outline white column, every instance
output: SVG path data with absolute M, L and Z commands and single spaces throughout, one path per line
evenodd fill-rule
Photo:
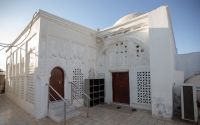
M 173 60 L 174 56 L 173 49 L 175 49 L 175 45 L 174 47 L 172 43 L 173 41 L 174 43 L 173 38 L 170 34 L 171 30 L 171 28 L 169 24 L 169 14 L 166 6 L 163 6 L 149 13 L 149 29 L 150 61 L 151 82 L 152 102 L 152 115 L 158 117 L 168 118 L 172 118 L 173 114 L 173 111 L 172 88 L 174 77 L 174 70 L 175 72 L 174 66 L 175 64 Z

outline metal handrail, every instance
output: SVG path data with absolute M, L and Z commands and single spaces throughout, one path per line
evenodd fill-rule
M 50 96 L 57 102 L 57 100 L 53 97 L 55 96 L 53 96 L 49 93 Z
M 65 101 L 65 100 L 53 87 L 47 83 L 45 84 L 47 85 L 60 97 L 65 103 L 69 105 L 67 101 Z
M 76 97 L 72 95 L 83 107 L 84 108 L 86 109 Z M 86 100 L 85 102 L 87 103 Z
M 66 106 L 68 107 L 69 105 L 67 101 L 65 101 L 65 100 L 53 87 L 47 83 L 45 84 L 47 85 L 60 97 L 64 102 L 64 125 L 66 125 Z M 57 101 L 53 96 L 49 93 L 54 99 L 56 101 Z M 67 104 L 68 105 L 66 105 L 66 104 Z
M 77 88 L 79 89 L 77 90 L 80 90 L 87 98 L 87 103 L 84 99 L 84 101 L 87 105 L 87 117 L 89 117 L 89 109 L 88 111 L 89 105 L 88 106 L 89 102 L 89 101 L 91 98 L 84 92 L 72 82 L 68 82 L 72 84 Z M 74 95 L 73 97 L 85 108 L 83 104 L 82 105 Z
M 90 99 L 91 99 L 88 95 L 79 88 L 72 82 L 69 83 L 71 83 L 77 88 L 87 97 Z

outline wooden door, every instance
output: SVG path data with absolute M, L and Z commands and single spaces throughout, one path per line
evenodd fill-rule
M 57 67 L 56 67 L 51 71 L 50 84 L 64 99 L 64 74 L 62 70 L 63 69 L 61 69 Z M 61 99 L 49 86 L 49 91 L 51 95 L 49 95 L 50 99 L 50 101 L 55 101 L 55 99 L 57 100 L 61 100 Z
M 120 72 L 118 73 L 113 73 L 112 76 L 113 93 L 113 102 L 117 102 L 122 103 L 130 104 L 129 91 L 129 73 L 127 72 Z

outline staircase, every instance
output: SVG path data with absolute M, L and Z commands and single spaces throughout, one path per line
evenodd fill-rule
M 55 101 L 49 102 L 49 114 L 48 114 L 51 119 L 57 122 L 61 122 L 64 121 L 64 101 L 62 100 L 57 100 L 59 101 Z M 81 114 L 81 113 L 82 112 L 75 110 L 75 106 L 71 105 L 70 105 L 66 107 L 66 120 L 77 116 Z M 70 104 L 70 101 L 66 99 L 64 100 L 68 103 L 66 104 Z

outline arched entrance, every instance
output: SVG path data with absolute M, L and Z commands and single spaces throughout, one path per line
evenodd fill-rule
M 50 84 L 64 99 L 64 73 L 62 69 L 60 68 L 56 67 L 51 71 Z M 61 98 L 50 88 L 49 87 L 49 91 L 51 95 L 50 96 L 50 101 L 55 101 L 55 99 L 57 100 L 61 100 Z

